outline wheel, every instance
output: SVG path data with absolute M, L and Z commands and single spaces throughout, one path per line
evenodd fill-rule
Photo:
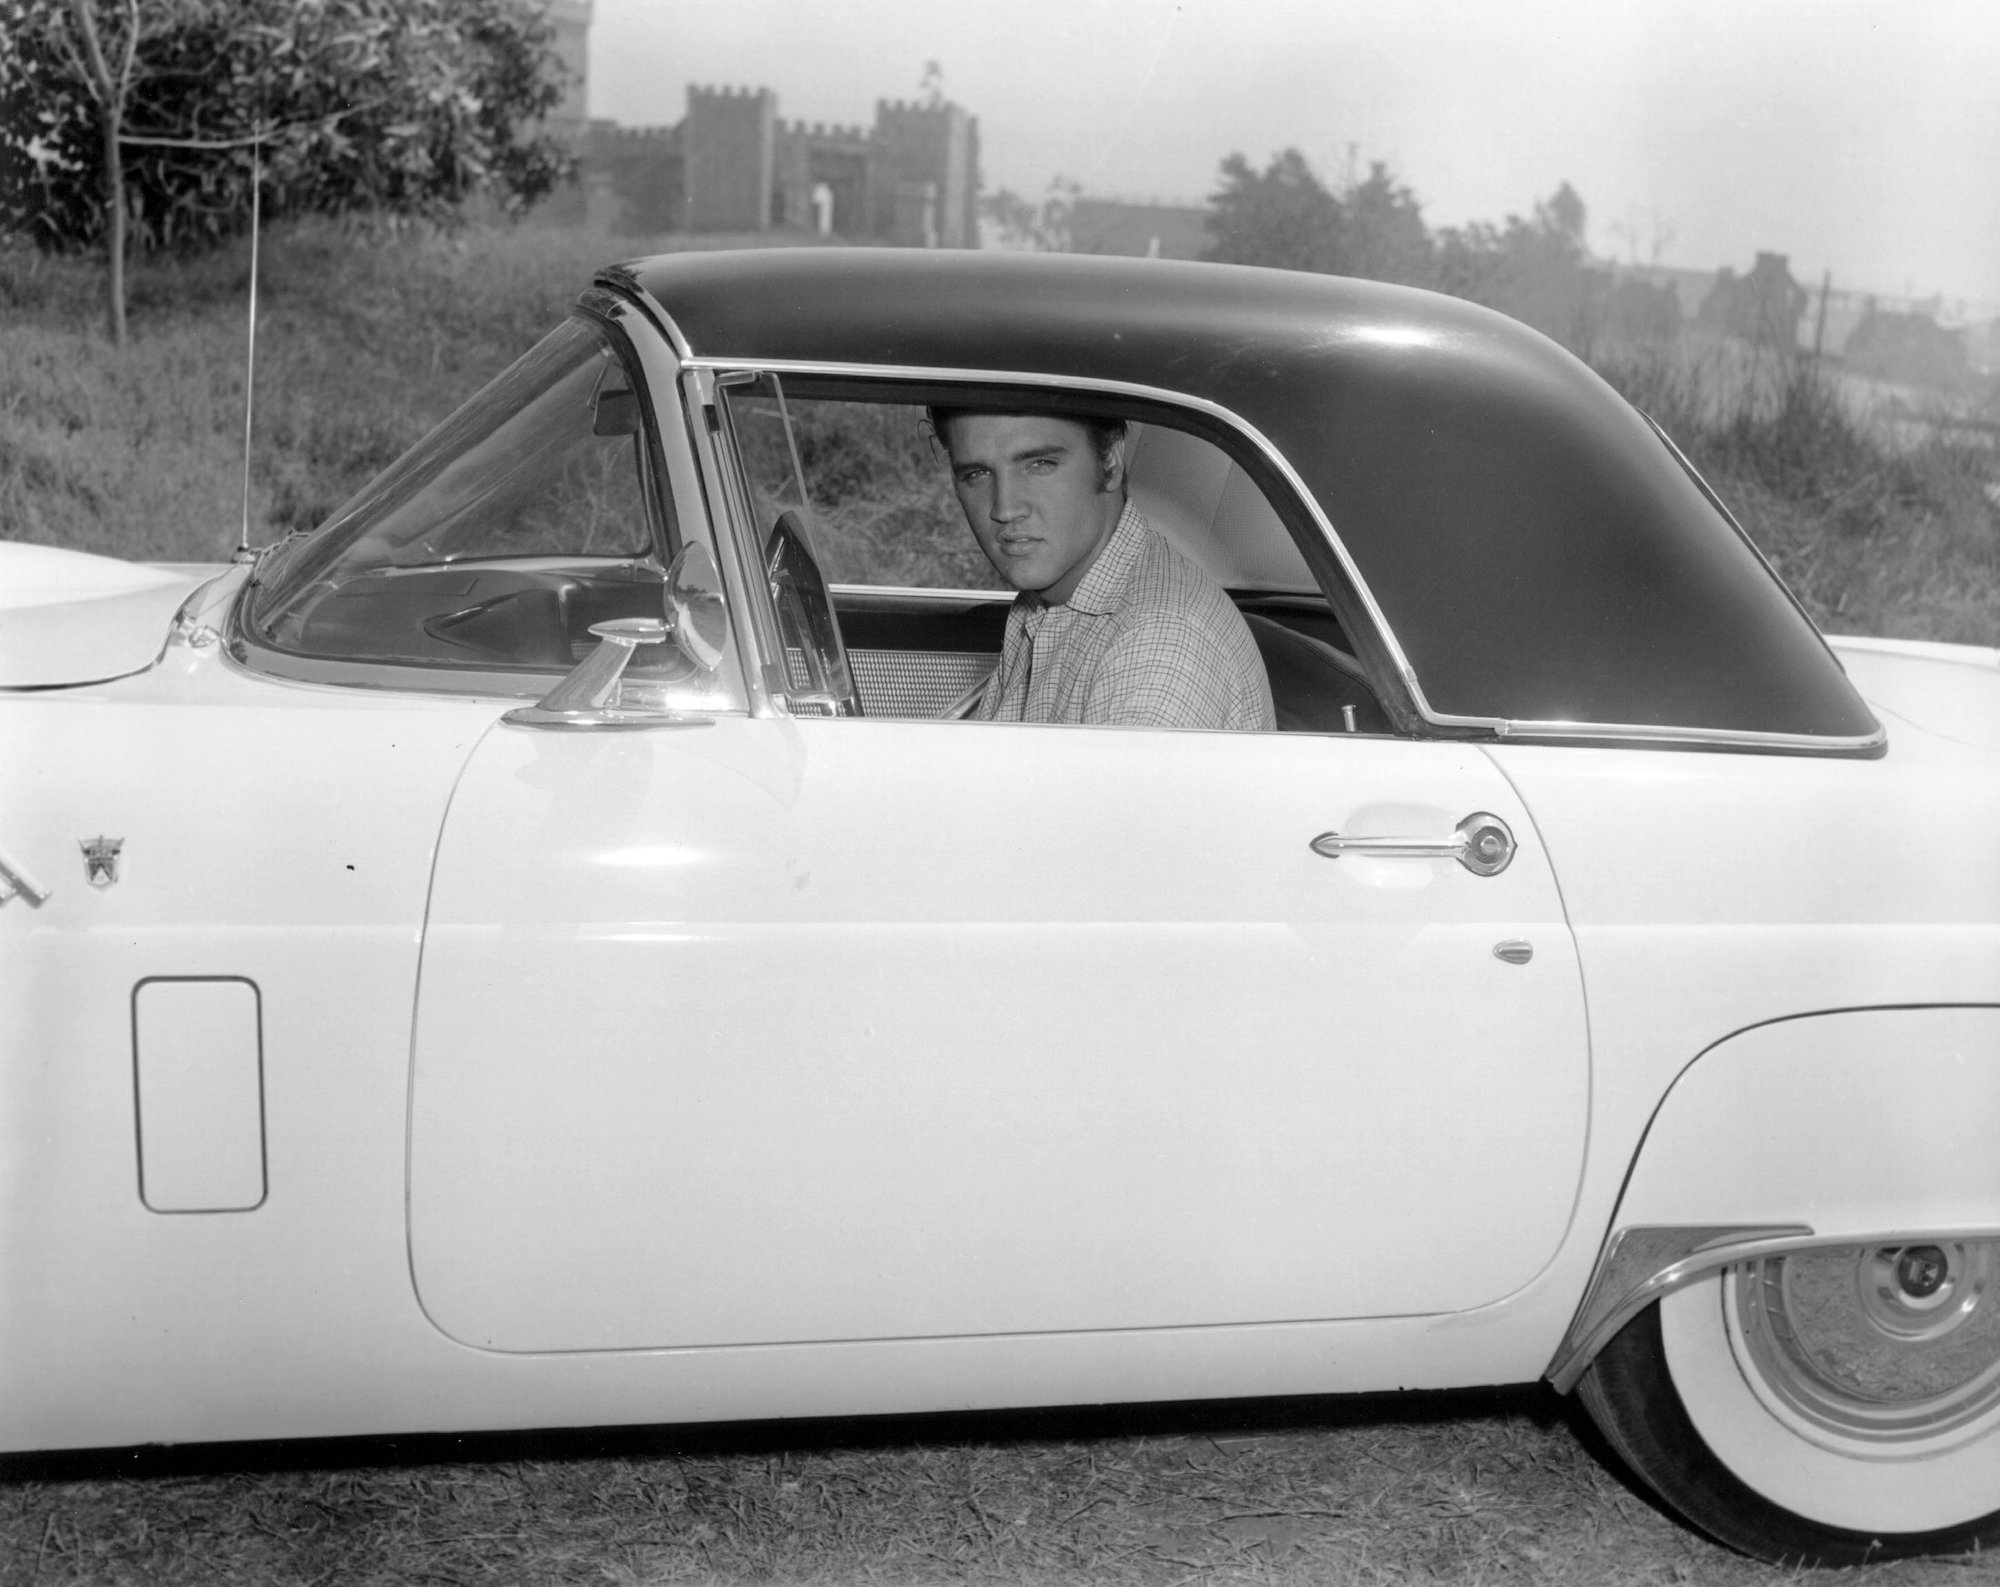
M 1720 1541 L 1775 1564 L 1841 1565 L 2000 1546 L 2000 1241 L 1815 1249 L 1740 1265 L 1672 1293 L 1639 1315 L 1599 1354 L 1579 1387 L 1584 1406 L 1620 1455 L 1671 1507 Z

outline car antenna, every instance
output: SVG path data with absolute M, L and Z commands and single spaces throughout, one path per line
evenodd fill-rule
M 250 264 L 248 344 L 245 385 L 244 452 L 241 527 L 237 544 L 231 558 L 232 563 L 242 563 L 254 559 L 250 546 L 251 474 L 252 427 L 254 408 L 255 347 L 257 331 L 257 296 L 261 210 L 261 136 L 263 128 L 261 120 L 253 130 L 252 143 L 253 178 L 252 189 L 252 230 Z

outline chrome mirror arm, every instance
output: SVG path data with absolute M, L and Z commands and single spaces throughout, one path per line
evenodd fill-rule
M 673 632 L 664 620 L 656 618 L 622 618 L 592 625 L 590 631 L 602 642 L 537 704 L 510 710 L 501 719 L 510 725 L 535 728 L 594 729 L 708 725 L 712 718 L 658 710 L 632 709 L 616 704 L 626 668 L 639 645 L 666 642 Z
M 0 904 L 16 896 L 23 896 L 30 905 L 39 906 L 51 896 L 50 889 L 36 881 L 25 868 L 8 856 L 4 851 L 0 851 Z
M 594 624 L 589 631 L 602 642 L 537 704 L 508 711 L 501 720 L 511 725 L 534 728 L 588 729 L 700 726 L 710 724 L 713 716 L 673 710 L 672 704 L 702 704 L 702 700 L 662 698 L 652 705 L 625 703 L 624 674 L 639 645 L 673 643 L 701 679 L 712 680 L 729 644 L 729 620 L 721 583 L 709 551 L 697 542 L 686 543 L 666 569 L 663 594 L 668 618 L 623 618 Z

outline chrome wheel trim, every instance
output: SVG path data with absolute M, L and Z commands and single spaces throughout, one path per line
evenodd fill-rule
M 1922 1459 L 1991 1429 L 2000 1408 L 2000 1248 L 1993 1242 L 1941 1242 L 1932 1246 L 1831 1248 L 1798 1252 L 1745 1265 L 1729 1273 L 1726 1311 L 1731 1341 L 1750 1385 L 1771 1412 L 1811 1441 L 1833 1451 L 1879 1460 Z
M 1754 1336 L 1765 1323 L 1744 1327 L 1747 1290 L 1761 1289 L 1775 1258 L 1735 1266 L 1669 1294 L 1659 1302 L 1661 1343 L 1669 1376 L 1692 1425 L 1715 1458 L 1749 1489 L 1779 1507 L 1818 1524 L 1888 1537 L 1956 1528 L 2000 1513 L 2000 1401 L 1988 1393 L 1985 1371 L 1963 1374 L 1936 1393 L 1923 1384 L 1899 1397 L 1869 1399 L 1820 1370 L 1771 1364 L 1784 1345 Z M 1849 1286 L 1870 1248 L 1846 1247 Z M 1987 1316 L 1996 1292 L 1989 1286 L 1973 1315 Z M 1849 1287 L 1845 1305 L 1860 1312 L 1860 1295 Z M 1797 1322 L 1790 1302 L 1782 1315 Z

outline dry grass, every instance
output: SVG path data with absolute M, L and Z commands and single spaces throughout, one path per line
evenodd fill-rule
M 0 535 L 140 558 L 205 559 L 226 556 L 240 525 L 245 246 L 203 258 L 140 265 L 133 282 L 134 345 L 121 359 L 99 332 L 99 270 L 88 263 L 0 251 Z M 2000 644 L 2000 515 L 1985 490 L 2000 483 L 2000 454 L 1962 442 L 1927 441 L 1904 419 L 1892 430 L 1863 419 L 1813 367 L 1690 337 L 1668 349 L 1607 348 L 1597 360 L 1614 382 L 1663 421 L 1740 517 L 1814 615 L 1829 630 Z M 252 543 L 314 523 L 547 329 L 598 263 L 688 242 L 534 228 L 373 237 L 322 222 L 277 231 L 265 240 Z M 910 435 L 896 434 L 872 463 L 883 476 L 876 510 L 827 528 L 837 562 L 845 550 L 879 564 L 886 537 L 939 523 L 937 477 Z M 963 557 L 980 583 L 984 564 L 955 540 L 923 554 Z
M 1674 436 L 1825 630 L 2000 645 L 2000 508 L 1987 489 L 2000 486 L 2000 452 L 1947 430 L 1873 419 L 1858 411 L 1838 379 L 1808 361 L 1730 357 L 1731 350 L 1691 337 L 1672 347 L 1612 350 L 1598 360 L 1605 375 Z
M 145 1457 L 135 1470 L 58 1470 L 0 1485 L 0 1587 L 69 1583 L 446 1583 L 863 1582 L 1465 1584 L 1705 1583 L 1725 1587 L 1815 1578 L 1749 1563 L 1684 1530 L 1623 1484 L 1571 1425 L 1569 1406 L 1544 1390 L 1358 1399 L 738 1429 L 721 1433 L 630 1432 L 347 1446 Z M 1907 1563 L 1816 1578 L 1870 1587 L 2000 1582 L 2000 1571 L 1982 1561 Z
M 240 244 L 200 259 L 151 261 L 134 267 L 131 347 L 119 356 L 101 332 L 101 265 L 0 249 L 0 535 L 142 559 L 223 559 L 242 525 L 242 445 L 249 247 Z M 315 523 L 555 324 L 598 265 L 672 244 L 526 226 L 452 236 L 421 232 L 373 236 L 326 222 L 278 229 L 265 238 L 260 270 L 256 440 L 251 512 L 253 545 Z

